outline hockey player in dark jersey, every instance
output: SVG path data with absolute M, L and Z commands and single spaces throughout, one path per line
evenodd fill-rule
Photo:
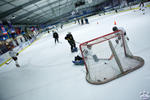
M 59 43 L 59 36 L 57 32 L 55 31 L 53 31 L 53 37 L 55 40 L 55 44 L 56 42 Z
M 71 52 L 73 52 L 77 51 L 77 50 L 76 46 L 75 41 L 71 33 L 72 32 L 67 32 L 69 33 L 65 36 L 65 40 L 67 40 L 71 47 Z

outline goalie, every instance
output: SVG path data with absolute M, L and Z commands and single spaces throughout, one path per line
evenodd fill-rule
M 78 56 L 75 56 L 74 61 L 71 61 L 76 65 L 84 65 L 84 63 L 83 59 L 80 55 L 76 55 Z

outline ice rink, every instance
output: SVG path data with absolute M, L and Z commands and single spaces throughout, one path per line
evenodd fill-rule
M 144 16 L 140 10 L 133 11 L 133 10 L 116 14 L 107 15 L 90 17 L 88 22 L 91 24 L 80 25 L 76 24 L 72 24 L 65 26 L 62 30 L 60 29 L 58 30 L 60 43 L 56 45 L 51 33 L 47 33 L 29 47 L 22 52 L 18 56 L 21 67 L 19 68 L 16 67 L 14 62 L 12 62 L 8 65 L 3 65 L 0 69 L 0 100 L 113 100 L 140 100 L 140 92 L 145 91 L 150 92 L 150 8 L 146 8 Z M 76 66 L 71 62 L 78 53 L 70 53 L 70 46 L 64 38 L 67 32 L 71 32 L 73 35 L 78 47 L 80 42 L 81 43 L 92 39 L 112 32 L 112 28 L 114 25 L 114 21 L 116 21 L 117 26 L 124 27 L 130 40 L 128 44 L 131 51 L 134 55 L 142 57 L 146 61 L 143 67 L 137 70 L 122 77 L 105 84 L 101 85 L 93 85 L 88 83 L 85 78 L 86 74 L 84 66 Z

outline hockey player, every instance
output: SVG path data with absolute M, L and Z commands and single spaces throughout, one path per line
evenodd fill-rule
M 19 53 L 15 52 L 11 46 L 9 46 L 9 54 L 11 58 L 15 61 L 16 65 L 16 67 L 20 67 L 19 63 L 18 65 L 18 60 L 17 55 L 18 57 Z
M 143 16 L 145 13 L 144 4 L 143 0 L 142 0 L 139 5 L 140 9 L 138 10 L 141 10 L 143 12 Z
M 74 61 L 71 61 L 76 65 L 84 65 L 84 61 L 82 57 L 78 55 L 76 57 L 75 55 Z
M 78 19 L 77 18 L 78 24 L 80 24 L 80 20 Z
M 75 58 L 75 61 L 83 60 L 82 57 L 81 58 L 78 54 Z
M 81 25 L 85 24 L 84 23 L 84 21 L 82 17 L 81 19 Z
M 75 41 L 71 33 L 72 32 L 67 32 L 69 33 L 65 36 L 65 40 L 67 40 L 71 47 L 71 52 L 74 52 L 75 49 L 77 49 L 76 46 Z
M 55 45 L 57 41 L 59 44 L 59 36 L 57 32 L 55 31 L 53 31 L 53 37 L 55 41 Z
M 89 24 L 88 18 L 86 16 L 85 18 L 85 23 L 88 24 Z
M 84 61 L 82 57 L 80 51 L 77 56 L 74 57 L 74 61 L 71 61 L 76 65 L 84 65 Z
M 79 61 L 83 60 L 81 53 L 79 52 L 77 56 L 74 57 L 74 61 Z
M 126 39 L 129 41 L 129 37 L 128 39 L 125 29 L 122 27 L 117 27 L 115 26 L 111 29 L 114 31 L 116 31 L 121 30 L 123 33 Z M 122 39 L 120 38 L 122 37 L 118 37 L 118 40 Z M 120 41 L 115 41 L 118 42 Z
M 87 56 L 91 55 L 92 57 L 93 54 L 91 50 L 92 48 L 92 46 L 88 45 L 87 44 L 87 49 L 84 49 L 83 52 L 85 58 L 87 58 Z
M 61 27 L 62 30 L 63 28 L 63 24 L 62 23 L 60 27 Z
M 83 50 L 84 59 L 93 59 L 93 61 L 98 62 L 99 60 L 99 59 L 96 54 L 95 55 L 92 51 L 92 45 L 87 45 L 87 48 Z
M 129 38 L 127 36 L 125 29 L 122 27 L 118 27 L 114 26 L 112 29 L 114 32 L 119 30 L 123 32 L 124 38 L 125 41 L 128 40 L 129 42 Z M 122 42 L 121 39 L 122 38 L 119 32 L 117 32 L 119 33 L 115 35 L 120 35 L 117 37 L 119 38 L 115 40 L 117 45 L 116 44 L 115 48 L 121 47 L 119 46 L 123 47 L 123 40 Z M 111 60 L 114 56 L 113 53 L 110 58 L 107 60 Z M 129 52 L 131 56 L 132 54 L 128 49 L 128 54 Z M 127 44 L 126 47 L 127 48 L 128 48 Z M 126 42 L 124 42 L 125 45 L 126 43 Z

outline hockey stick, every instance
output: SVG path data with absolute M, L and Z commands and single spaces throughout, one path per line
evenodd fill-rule
M 7 64 L 7 65 L 11 63 L 12 61 L 12 59 L 8 60 L 5 64 Z
M 80 42 L 74 41 L 78 44 L 82 44 Z

